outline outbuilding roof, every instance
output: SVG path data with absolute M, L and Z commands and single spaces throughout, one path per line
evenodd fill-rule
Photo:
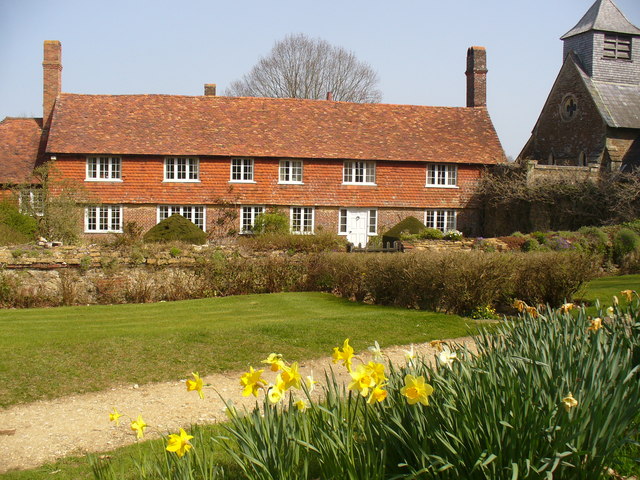
M 33 170 L 38 164 L 42 150 L 42 118 L 18 118 L 8 117 L 0 122 L 0 184 L 12 184 L 31 183 Z
M 209 156 L 229 156 L 444 162 L 486 164 L 505 161 L 504 153 L 486 108 L 434 107 L 407 105 L 366 104 L 313 100 L 234 97 L 155 95 L 91 95 L 61 94 L 56 101 L 47 147 L 47 152 L 63 154 L 178 155 Z

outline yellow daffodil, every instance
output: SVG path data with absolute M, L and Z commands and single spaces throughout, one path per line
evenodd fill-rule
M 354 390 L 358 392 L 364 397 L 368 396 L 369 389 L 374 387 L 376 384 L 375 378 L 371 374 L 371 370 L 367 369 L 365 365 L 359 365 L 355 371 L 350 372 L 352 379 L 351 383 L 347 386 L 349 390 Z
M 277 374 L 275 385 L 270 385 L 267 394 L 269 401 L 274 404 L 279 403 L 284 397 L 287 388 L 284 380 L 282 374 Z
M 374 361 L 381 361 L 384 359 L 383 354 L 379 345 L 377 341 L 375 341 L 373 346 L 368 347 L 368 349 L 371 353 L 373 356 Z
M 143 438 L 145 427 L 146 429 L 147 425 L 142 418 L 140 414 L 137 419 L 137 420 L 131 422 L 130 426 L 131 430 L 135 431 L 136 433 L 137 438 L 139 439 Z
M 284 368 L 285 365 L 282 354 L 272 353 L 266 359 L 261 361 L 262 363 L 270 365 L 271 371 L 276 372 Z
M 614 308 L 611 306 L 607 308 L 606 312 L 608 317 L 613 317 L 615 312 L 614 313 Z
M 257 397 L 259 389 L 264 387 L 266 384 L 266 382 L 261 376 L 264 371 L 263 369 L 255 371 L 253 367 L 250 367 L 250 371 L 243 374 L 240 380 L 240 384 L 243 388 L 242 396 L 248 396 L 252 394 Z
M 569 393 L 566 397 L 562 399 L 562 402 L 567 412 L 571 411 L 570 410 L 578 405 L 578 401 L 573 397 L 572 393 Z
M 516 299 L 515 299 L 512 305 L 516 310 L 521 313 L 526 309 L 527 305 L 524 301 Z
M 308 393 L 311 393 L 315 388 L 315 384 L 319 383 L 318 382 L 314 380 L 313 374 L 313 370 L 310 375 L 306 376 L 305 380 L 305 384 L 307 388 Z
M 441 352 L 443 350 L 443 346 L 445 344 L 440 340 L 434 340 L 429 343 L 429 344 L 432 348 L 436 349 L 437 352 Z
M 560 308 L 560 312 L 563 313 L 567 313 L 575 307 L 576 306 L 572 303 L 564 303 Z
M 405 377 L 405 386 L 401 388 L 400 393 L 408 399 L 408 403 L 411 405 L 418 403 L 418 402 L 426 406 L 428 405 L 428 398 L 433 392 L 433 387 L 426 383 L 423 376 L 415 377 L 413 375 L 407 374 Z
M 171 434 L 168 439 L 167 444 L 166 450 L 172 452 L 176 453 L 179 457 L 183 457 L 192 447 L 192 446 L 189 442 L 189 440 L 195 437 L 187 434 L 181 427 L 179 434 Z
M 536 307 L 530 306 L 526 306 L 525 309 L 526 313 L 527 313 L 533 318 L 537 318 L 539 315 L 539 313 Z
M 349 344 L 349 339 L 346 339 L 343 344 L 342 351 L 340 351 L 339 347 L 334 347 L 332 356 L 333 360 L 333 363 L 337 363 L 341 361 L 346 368 L 348 372 L 352 371 L 351 363 L 352 365 L 352 359 L 354 355 L 354 350 Z
M 613 298 L 613 305 L 619 305 L 619 301 L 618 297 L 614 295 Z
M 387 391 L 385 390 L 386 384 L 379 384 L 374 387 L 371 392 L 368 399 L 367 398 L 367 403 L 372 404 L 376 402 L 381 402 L 385 400 L 387 396 Z
M 303 412 L 307 410 L 309 406 L 304 400 L 301 399 L 297 401 L 294 404 L 298 410 L 298 411 Z
M 602 329 L 602 319 L 598 317 L 590 321 L 590 325 L 587 329 L 587 331 L 597 332 L 601 327 Z
M 118 412 L 116 408 L 114 406 L 113 411 L 113 412 L 109 414 L 109 420 L 115 422 L 116 426 L 119 426 L 119 418 L 123 416 Z
M 452 368 L 453 361 L 457 359 L 457 355 L 455 352 L 451 352 L 448 348 L 444 348 L 442 352 L 438 355 L 438 359 L 441 364 L 450 368 Z
M 298 371 L 298 363 L 294 362 L 290 367 L 284 366 L 282 373 L 282 378 L 284 382 L 285 390 L 292 388 L 300 389 L 302 379 L 300 374 Z
M 629 303 L 632 300 L 634 292 L 635 293 L 637 293 L 633 290 L 628 289 L 620 292 L 620 294 L 624 296 Z
M 192 373 L 193 379 L 186 379 L 186 385 L 187 391 L 197 391 L 201 399 L 204 399 L 204 394 L 202 390 L 203 388 L 203 380 L 199 377 L 198 373 Z

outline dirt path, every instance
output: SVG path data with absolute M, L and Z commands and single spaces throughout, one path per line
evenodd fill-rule
M 223 403 L 211 388 L 205 389 L 206 398 L 202 401 L 195 392 L 187 392 L 183 380 L 140 386 L 124 386 L 97 393 L 70 396 L 58 399 L 11 407 L 0 411 L 0 473 L 15 469 L 33 468 L 66 456 L 106 451 L 135 442 L 135 436 L 128 426 L 130 420 L 124 417 L 120 427 L 109 421 L 109 414 L 113 407 L 135 419 L 140 413 L 149 427 L 145 433 L 145 438 L 153 438 L 195 423 L 202 424 L 226 420 Z M 231 372 L 204 377 L 205 383 L 211 383 L 225 399 L 232 399 L 236 406 L 252 407 L 256 401 L 254 397 L 242 397 L 238 379 L 242 372 Z M 330 357 L 301 363 L 300 370 L 303 377 L 312 372 L 316 380 L 322 380 L 324 371 L 331 365 Z M 405 362 L 405 347 L 392 347 L 382 350 L 393 363 L 401 365 Z M 432 358 L 436 351 L 427 344 L 414 345 L 415 351 Z M 466 337 L 452 341 L 472 346 L 472 338 Z M 345 379 L 349 378 L 344 368 L 334 368 Z

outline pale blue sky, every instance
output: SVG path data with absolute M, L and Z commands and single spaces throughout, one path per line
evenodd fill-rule
M 349 49 L 378 72 L 384 103 L 455 106 L 465 106 L 466 49 L 475 44 L 488 48 L 488 108 L 507 154 L 515 157 L 526 142 L 562 62 L 562 43 L 558 38 L 574 26 L 591 5 L 593 0 L 459 0 L 455 1 L 401 0 L 383 2 L 379 0 L 274 0 L 270 1 L 244 0 L 225 1 L 207 0 L 0 0 L 0 119 L 9 116 L 42 116 L 42 45 L 44 40 L 61 40 L 63 47 L 63 91 L 74 93 L 120 94 L 153 93 L 191 95 L 203 94 L 203 83 L 217 83 L 219 93 L 253 66 L 260 56 L 267 54 L 275 42 L 287 34 L 301 32 Z M 640 0 L 614 0 L 632 23 L 640 25 Z

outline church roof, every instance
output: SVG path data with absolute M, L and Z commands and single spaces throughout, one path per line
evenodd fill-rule
M 405 105 L 367 104 L 315 100 L 202 96 L 198 97 L 163 95 L 80 95 L 63 93 L 57 99 L 47 146 L 47 152 L 58 153 L 157 155 L 237 156 L 402 161 L 428 161 L 487 164 L 503 162 L 504 153 L 486 108 L 436 107 Z
M 562 40 L 583 33 L 593 30 L 626 34 L 633 35 L 640 35 L 640 29 L 629 22 L 629 21 L 613 2 L 612 0 L 597 0 L 578 23 L 568 32 L 561 37 Z
M 623 128 L 640 129 L 640 85 L 636 85 L 613 83 L 593 80 L 579 67 L 577 67 L 585 84 L 591 95 L 602 117 L 609 127 L 616 128 Z

